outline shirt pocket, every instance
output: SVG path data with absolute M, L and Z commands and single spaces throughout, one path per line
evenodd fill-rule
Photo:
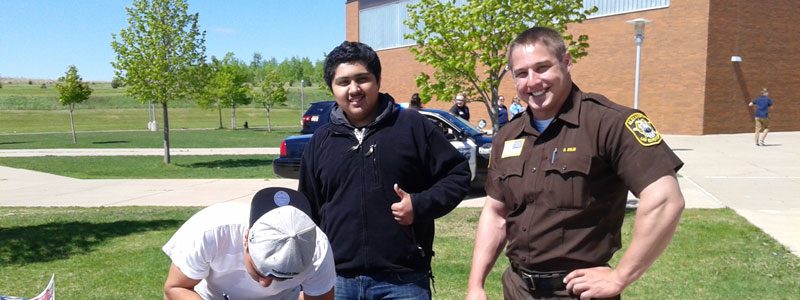
M 524 180 L 523 176 L 525 167 L 525 161 L 521 159 L 502 161 L 497 168 L 497 175 L 500 185 L 504 187 L 503 194 L 503 201 L 508 209 L 509 213 L 513 215 L 515 212 L 519 212 L 523 208 L 524 198 Z
M 551 200 L 554 207 L 561 209 L 579 209 L 586 208 L 590 203 L 588 177 L 591 166 L 591 157 L 587 155 L 579 155 L 563 155 L 552 162 L 545 167 L 546 176 L 545 179 L 545 191 L 547 198 Z

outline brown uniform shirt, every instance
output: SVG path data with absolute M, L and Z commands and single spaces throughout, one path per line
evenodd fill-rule
M 506 125 L 494 138 L 487 181 L 485 188 L 488 196 L 503 202 L 508 211 L 506 216 L 507 254 L 512 264 L 529 270 L 542 271 L 558 271 L 606 265 L 615 251 L 621 247 L 621 232 L 628 190 L 637 195 L 652 182 L 681 168 L 683 164 L 666 144 L 647 118 L 636 110 L 615 104 L 601 95 L 581 92 L 576 85 L 559 113 L 541 134 L 532 125 L 532 116 L 530 110 Z

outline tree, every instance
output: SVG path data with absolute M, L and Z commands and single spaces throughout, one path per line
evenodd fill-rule
M 267 73 L 263 79 L 259 79 L 260 90 L 258 89 L 252 89 L 252 96 L 255 102 L 261 104 L 264 108 L 266 113 L 267 131 L 271 131 L 270 113 L 272 108 L 278 105 L 285 105 L 288 99 L 285 87 L 286 83 L 280 79 L 278 72 L 274 70 Z
M 112 79 L 111 83 L 111 87 L 114 89 L 116 89 L 122 86 L 123 86 L 123 84 L 122 79 L 116 76 Z
M 249 68 L 234 57 L 233 53 L 227 53 L 225 57 L 220 60 L 213 56 L 210 69 L 209 81 L 205 88 L 205 93 L 199 100 L 198 104 L 203 108 L 209 108 L 213 106 L 217 108 L 219 113 L 219 128 L 223 128 L 222 124 L 221 109 L 227 107 L 232 108 L 231 128 L 236 130 L 236 107 L 239 105 L 246 105 L 252 102 L 249 91 L 251 89 L 248 83 L 251 77 Z
M 497 106 L 498 90 L 501 80 L 507 72 L 505 68 L 508 62 L 505 51 L 508 44 L 517 34 L 532 26 L 547 26 L 564 33 L 570 23 L 580 23 L 597 9 L 583 10 L 581 0 L 550 0 L 528 1 L 484 0 L 469 0 L 462 6 L 456 5 L 455 1 L 421 0 L 416 4 L 408 5 L 408 18 L 405 23 L 413 31 L 404 37 L 416 41 L 417 46 L 410 49 L 416 60 L 434 68 L 433 81 L 429 74 L 421 73 L 415 78 L 422 99 L 430 99 L 433 95 L 438 99 L 452 99 L 456 93 L 463 91 L 471 98 L 479 98 L 484 104 L 491 118 L 495 132 L 498 128 L 497 121 Z M 575 60 L 587 55 L 588 39 L 586 35 L 579 36 L 575 42 L 573 35 L 564 35 L 570 53 Z
M 76 103 L 80 103 L 88 99 L 93 91 L 86 82 L 83 82 L 81 77 L 78 74 L 78 70 L 74 65 L 70 65 L 64 76 L 59 78 L 55 86 L 55 88 L 59 96 L 58 100 L 61 105 L 67 105 L 70 113 L 70 122 L 73 144 L 77 143 L 74 121 L 73 111 Z
M 125 93 L 143 103 L 151 101 L 161 104 L 163 115 L 164 162 L 170 164 L 170 151 L 168 107 L 169 101 L 187 98 L 196 94 L 202 80 L 198 80 L 202 68 L 197 68 L 205 62 L 205 31 L 200 31 L 198 25 L 198 14 L 188 14 L 186 0 L 134 0 L 131 7 L 126 8 L 128 16 L 128 27 L 120 30 L 119 36 L 112 34 L 112 47 L 117 54 L 116 61 L 112 62 L 116 74 L 127 88 Z

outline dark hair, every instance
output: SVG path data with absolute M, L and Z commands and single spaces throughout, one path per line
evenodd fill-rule
M 373 49 L 367 45 L 359 42 L 344 41 L 343 43 L 333 49 L 326 57 L 324 67 L 324 79 L 329 89 L 332 89 L 332 81 L 335 75 L 336 68 L 343 63 L 363 63 L 368 71 L 376 77 L 376 81 L 380 84 L 381 74 L 381 66 L 379 58 Z
M 558 61 L 562 61 L 564 56 L 566 53 L 566 47 L 562 35 L 556 30 L 546 27 L 532 27 L 519 34 L 509 45 L 507 55 L 509 69 L 513 66 L 512 64 L 511 55 L 515 47 L 521 45 L 532 45 L 539 42 L 546 46 L 550 53 L 556 57 Z
M 422 107 L 422 103 L 418 93 L 414 93 L 411 97 L 409 102 L 409 106 L 411 107 L 420 108 Z

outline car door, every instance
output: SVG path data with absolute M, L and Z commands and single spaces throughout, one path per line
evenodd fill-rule
M 456 149 L 467 158 L 471 174 L 471 180 L 475 178 L 476 174 L 476 155 L 477 147 L 474 141 L 468 138 L 461 138 L 462 134 L 459 129 L 443 119 L 434 114 L 423 114 L 439 129 Z

